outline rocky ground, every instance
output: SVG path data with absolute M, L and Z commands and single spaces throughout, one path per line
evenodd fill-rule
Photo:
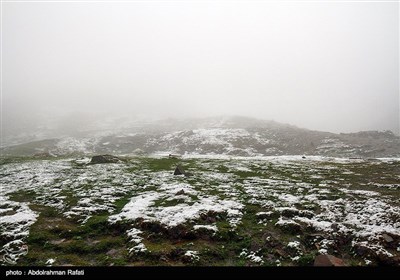
M 13 157 L 2 158 L 0 168 L 0 252 L 2 265 L 166 265 L 303 266 L 318 264 L 331 264 L 353 266 L 387 265 L 400 266 L 400 159 L 355 159 L 301 156 L 254 157 L 250 158 L 222 156 L 185 156 L 181 158 L 155 157 L 127 157 L 117 160 L 112 157 L 114 163 L 95 162 L 89 157 L 45 158 Z M 189 176 L 172 174 L 178 165 Z

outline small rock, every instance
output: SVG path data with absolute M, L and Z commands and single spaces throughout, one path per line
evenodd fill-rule
M 389 235 L 385 233 L 381 235 L 383 236 L 382 237 L 385 242 L 390 243 L 394 241 L 394 239 Z
M 185 193 L 183 189 L 179 191 L 175 194 L 178 195 L 184 195 Z
M 188 177 L 193 176 L 193 174 L 189 172 L 187 172 L 182 168 L 183 167 L 179 165 L 175 168 L 174 175 L 185 175 L 183 176 Z
M 337 231 L 339 230 L 339 224 L 335 222 L 331 224 L 331 226 L 332 230 Z
M 50 244 L 54 245 L 58 245 L 64 242 L 65 240 L 66 239 L 62 239 L 60 240 L 53 240 L 49 242 Z
M 331 255 L 319 255 L 315 258 L 314 262 L 314 266 L 345 266 L 345 265 L 342 259 L 335 257 Z
M 364 257 L 368 256 L 370 254 L 371 250 L 369 247 L 359 244 L 356 247 L 355 245 L 355 250 L 358 255 Z
M 174 175 L 185 175 L 185 172 L 183 168 L 179 165 L 175 168 Z

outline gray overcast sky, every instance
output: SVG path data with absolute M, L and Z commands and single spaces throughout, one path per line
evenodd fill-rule
M 204 116 L 230 114 L 250 116 L 284 122 L 311 129 L 338 132 L 389 129 L 399 134 L 399 3 L 266 3 L 250 1 L 188 2 L 162 2 L 105 3 L 3 3 L 2 19 L 3 27 L 3 96 L 2 111 L 4 127 L 17 127 L 35 120 L 52 119 L 66 113 L 83 112 L 90 114 L 126 114 L 157 117 Z

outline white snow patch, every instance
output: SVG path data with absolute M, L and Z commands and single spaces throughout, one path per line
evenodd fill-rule
M 300 242 L 298 241 L 292 241 L 288 243 L 287 246 L 287 247 L 292 248 L 299 248 L 300 244 Z
M 52 266 L 51 265 L 57 260 L 55 259 L 51 258 L 47 260 L 45 264 L 48 265 Z
M 184 256 L 188 257 L 193 261 L 198 261 L 200 259 L 198 255 L 199 253 L 196 251 L 191 251 L 189 250 L 185 252 Z
M 259 256 L 256 255 L 256 252 L 250 251 L 249 253 L 247 249 L 243 249 L 241 253 L 240 252 L 239 257 L 243 257 L 250 260 L 251 262 L 259 264 L 263 264 L 264 263 L 263 259 Z
M 210 230 L 210 231 L 217 232 L 218 230 L 217 226 L 215 225 L 194 225 L 193 228 L 195 230 L 203 229 Z

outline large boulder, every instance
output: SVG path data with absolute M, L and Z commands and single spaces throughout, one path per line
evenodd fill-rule
M 118 163 L 122 161 L 118 157 L 111 155 L 95 155 L 97 156 L 93 156 L 90 162 L 90 164 L 95 164 L 112 163 Z

